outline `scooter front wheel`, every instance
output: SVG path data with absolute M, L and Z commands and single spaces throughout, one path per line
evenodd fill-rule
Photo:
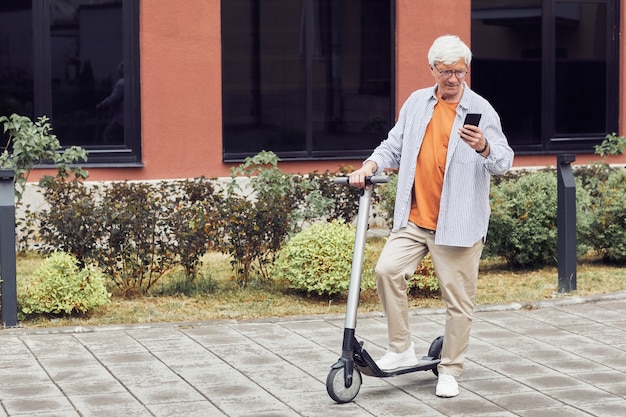
M 353 371 L 353 377 L 351 387 L 345 387 L 345 378 L 344 376 L 345 370 L 344 366 L 336 368 L 332 368 L 327 377 L 326 384 L 327 391 L 330 397 L 335 401 L 339 403 L 346 403 L 352 401 L 358 394 L 362 381 L 361 375 L 358 369 L 354 368 Z

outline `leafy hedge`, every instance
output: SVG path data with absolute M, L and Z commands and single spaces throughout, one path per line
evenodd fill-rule
M 232 169 L 231 179 L 225 183 L 213 178 L 206 178 L 152 183 L 127 181 L 88 185 L 80 181 L 69 181 L 60 177 L 47 179 L 42 185 L 41 191 L 48 205 L 47 209 L 34 215 L 28 222 L 38 224 L 38 232 L 31 235 L 31 247 L 41 252 L 66 251 L 73 254 L 83 264 L 91 262 L 99 266 L 121 293 L 128 296 L 147 293 L 165 273 L 177 267 L 183 267 L 188 281 L 193 281 L 198 272 L 202 256 L 210 249 L 231 255 L 233 269 L 240 284 L 245 286 L 251 277 L 270 279 L 269 271 L 278 251 L 289 238 L 301 230 L 302 226 L 316 219 L 351 221 L 357 213 L 358 190 L 333 184 L 331 173 L 300 175 L 285 174 L 278 167 L 278 158 L 270 152 L 263 152 Z
M 64 251 L 74 254 L 81 264 L 92 263 L 98 265 L 124 295 L 144 294 L 168 271 L 177 266 L 182 266 L 191 281 L 196 274 L 200 259 L 215 240 L 211 219 L 215 218 L 214 197 L 212 182 L 200 177 L 192 181 L 149 183 L 121 182 L 88 186 L 80 182 L 51 179 L 44 185 L 43 194 L 50 207 L 37 215 L 39 225 L 40 251 L 47 253 L 55 251 Z
M 253 276 L 270 279 L 273 266 L 275 275 L 291 280 L 295 289 L 322 294 L 333 294 L 346 288 L 352 251 L 346 249 L 355 236 L 348 224 L 356 217 L 359 189 L 334 185 L 331 178 L 353 170 L 345 167 L 336 173 L 285 174 L 278 167 L 278 157 L 270 152 L 262 152 L 232 169 L 230 181 L 225 184 L 214 178 L 154 183 L 119 182 L 102 185 L 85 185 L 86 171 L 68 166 L 86 158 L 86 152 L 80 148 L 71 148 L 60 154 L 58 140 L 51 132 L 46 117 L 34 122 L 27 118 L 14 115 L 0 118 L 11 143 L 0 156 L 3 165 L 16 170 L 16 196 L 19 203 L 29 170 L 42 159 L 51 160 L 58 168 L 56 178 L 46 177 L 39 183 L 49 209 L 36 214 L 26 208 L 26 219 L 16 219 L 22 235 L 19 240 L 22 250 L 33 248 L 51 254 L 45 275 L 55 276 L 45 291 L 29 293 L 44 309 L 22 299 L 27 311 L 60 313 L 83 312 L 102 301 L 102 297 L 89 292 L 83 294 L 94 298 L 93 303 L 69 302 L 54 306 L 43 299 L 45 294 L 62 298 L 57 291 L 66 291 L 71 298 L 75 288 L 67 287 L 62 270 L 70 271 L 68 277 L 91 280 L 95 273 L 90 265 L 97 265 L 125 295 L 144 294 L 170 269 L 181 266 L 190 284 L 197 277 L 202 256 L 209 250 L 218 250 L 231 256 L 233 268 L 242 286 Z M 537 172 L 515 171 L 492 179 L 491 205 L 492 215 L 484 255 L 504 257 L 511 265 L 526 267 L 556 263 L 556 173 L 545 169 Z M 626 138 L 611 133 L 595 150 L 602 160 L 577 169 L 577 232 L 579 253 L 585 253 L 591 248 L 611 262 L 626 262 L 626 176 L 624 168 L 615 169 L 605 163 L 607 156 L 624 153 Z M 377 189 L 373 199 L 373 215 L 382 214 L 391 226 L 397 176 L 393 174 L 390 183 Z M 408 286 L 417 291 L 436 291 L 438 286 L 431 265 L 426 258 Z M 76 258 L 62 259 L 58 251 L 68 252 Z M 327 254 L 322 247 L 335 247 L 335 251 Z M 318 222 L 303 232 L 303 226 Z
M 66 177 L 49 178 L 41 187 L 49 208 L 27 222 L 39 224 L 36 248 L 47 252 L 66 251 L 75 255 L 81 264 L 96 263 L 124 295 L 145 294 L 168 270 L 182 266 L 190 283 L 198 273 L 201 257 L 209 250 L 217 250 L 230 255 L 238 281 L 244 286 L 252 276 L 270 280 L 278 252 L 307 225 L 315 222 L 341 220 L 350 223 L 356 216 L 359 192 L 356 188 L 334 185 L 331 178 L 351 170 L 300 175 L 285 174 L 278 167 L 278 158 L 272 152 L 263 152 L 233 168 L 230 181 L 202 178 L 189 180 L 153 183 L 122 182 L 87 186 L 79 180 L 68 181 Z M 502 257 L 512 266 L 529 267 L 556 263 L 556 220 L 557 191 L 555 170 L 532 171 L 515 171 L 493 179 L 491 197 L 492 213 L 484 255 Z M 615 169 L 601 162 L 577 170 L 577 230 L 579 254 L 593 249 L 611 262 L 626 262 L 626 213 L 625 168 Z M 396 175 L 392 174 L 391 183 L 377 188 L 373 211 L 392 219 Z M 423 265 L 425 274 L 415 282 L 416 288 L 436 289 L 431 267 Z

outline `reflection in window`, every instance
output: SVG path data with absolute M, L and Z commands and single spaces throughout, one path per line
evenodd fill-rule
M 472 7 L 472 87 L 490 100 L 501 115 L 504 130 L 516 150 L 540 151 L 566 149 L 589 150 L 617 127 L 617 39 L 610 36 L 616 29 L 617 22 L 616 13 L 610 13 L 615 8 L 616 0 L 561 1 L 555 0 L 513 0 L 505 2 L 494 0 L 472 0 Z
M 50 3 L 50 25 L 53 125 L 56 133 L 63 145 L 120 145 L 124 143 L 123 68 L 122 0 L 87 0 L 69 1 L 55 0 Z
M 15 113 L 33 118 L 34 114 L 33 60 L 33 41 L 32 10 L 30 1 L 6 1 L 0 2 L 0 115 L 9 115 Z
M 472 0 L 472 37 L 471 44 L 473 55 L 471 77 L 472 87 L 491 101 L 500 115 L 504 130 L 513 145 L 539 145 L 541 140 L 541 66 L 542 14 L 541 0 L 514 1 L 504 7 L 500 1 L 481 0 Z
M 556 3 L 555 28 L 556 40 L 554 51 L 556 61 L 555 72 L 555 136 L 565 136 L 573 134 L 603 134 L 607 133 L 605 124 L 606 112 L 607 50 L 606 38 L 607 16 L 606 4 L 594 3 L 566 3 Z
M 223 140 L 225 159 L 237 159 L 265 150 L 272 150 L 284 158 L 365 156 L 383 139 L 393 120 L 391 93 L 392 79 L 390 0 L 228 0 L 222 2 L 223 100 Z
M 141 142 L 139 93 L 138 42 L 139 0 L 1 0 L 0 5 L 0 114 L 9 115 L 15 113 L 35 119 L 44 115 L 50 118 L 54 133 L 63 146 L 79 145 L 89 149 L 89 163 L 112 163 L 137 164 L 141 157 Z

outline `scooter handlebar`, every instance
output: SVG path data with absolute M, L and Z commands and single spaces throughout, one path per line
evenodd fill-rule
M 365 178 L 366 185 L 389 183 L 389 177 L 386 175 L 379 175 L 377 176 L 369 176 Z M 348 175 L 343 177 L 335 177 L 333 181 L 335 184 L 344 185 L 349 185 L 349 179 Z

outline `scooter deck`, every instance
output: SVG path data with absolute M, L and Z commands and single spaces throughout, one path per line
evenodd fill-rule
M 378 367 L 373 359 L 365 349 L 363 349 L 363 344 L 362 342 L 358 344 L 359 347 L 357 352 L 354 352 L 354 362 L 359 371 L 364 375 L 375 377 L 390 377 L 413 372 L 434 370 L 440 362 L 440 359 L 435 358 L 428 356 L 424 356 L 420 358 L 417 365 L 408 367 L 403 367 L 388 371 L 383 371 Z
M 393 377 L 399 375 L 421 371 L 429 371 L 435 369 L 441 360 L 428 357 L 422 357 L 416 366 L 398 368 L 390 371 L 385 371 L 381 370 L 376 366 L 374 369 L 369 366 L 357 366 L 360 372 L 365 375 L 375 377 Z

